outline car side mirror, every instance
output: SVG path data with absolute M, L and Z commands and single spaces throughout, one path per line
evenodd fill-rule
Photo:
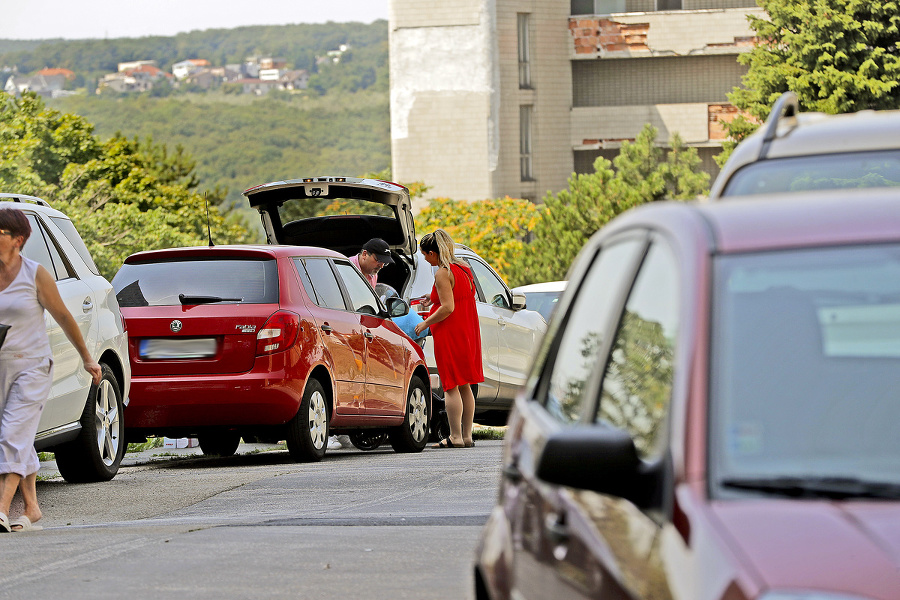
M 522 293 L 512 293 L 512 309 L 518 311 L 526 308 L 526 294 Z
M 394 297 L 386 299 L 386 304 L 389 316 L 392 318 L 401 317 L 407 315 L 410 309 L 408 304 L 402 298 Z
M 642 462 L 632 439 L 627 432 L 610 426 L 580 426 L 563 429 L 548 438 L 536 466 L 536 477 L 549 483 L 626 498 L 640 505 L 644 505 L 648 499 L 646 478 L 642 476 Z

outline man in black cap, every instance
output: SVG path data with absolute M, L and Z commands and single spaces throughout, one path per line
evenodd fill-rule
M 390 254 L 390 247 L 382 238 L 373 238 L 364 244 L 360 253 L 350 258 L 350 260 L 370 282 L 373 287 L 377 284 L 377 279 L 378 273 L 385 264 L 389 264 L 394 262 Z

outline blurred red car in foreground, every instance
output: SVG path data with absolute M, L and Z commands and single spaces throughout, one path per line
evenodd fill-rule
M 900 597 L 900 268 L 900 192 L 857 190 L 790 194 L 709 204 L 653 203 L 616 218 L 589 241 L 576 261 L 526 387 L 517 398 L 505 439 L 500 494 L 478 544 L 475 578 L 477 599 L 573 598 L 683 600 L 895 600 Z
M 341 254 L 321 248 L 265 245 L 180 248 L 137 253 L 129 257 L 112 282 L 129 331 L 129 351 L 133 375 L 126 433 L 130 439 L 148 436 L 197 437 L 205 454 L 233 455 L 243 435 L 272 440 L 286 439 L 290 454 L 297 461 L 315 461 L 324 457 L 328 434 L 361 432 L 387 433 L 396 452 L 420 452 L 427 442 L 430 411 L 430 387 L 422 349 L 403 333 L 389 318 L 406 314 L 408 307 L 399 297 L 382 302 L 356 268 Z

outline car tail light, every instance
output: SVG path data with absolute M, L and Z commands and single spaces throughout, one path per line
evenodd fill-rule
M 262 329 L 258 330 L 256 355 L 266 355 L 284 351 L 290 348 L 296 341 L 300 325 L 299 315 L 288 311 L 278 311 L 269 317 Z

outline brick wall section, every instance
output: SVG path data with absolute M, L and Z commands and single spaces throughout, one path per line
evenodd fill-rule
M 741 115 L 752 122 L 759 122 L 754 117 L 730 104 L 724 103 L 719 104 L 710 104 L 708 107 L 709 139 L 712 141 L 723 141 L 728 139 L 728 134 L 725 128 L 725 124 L 731 123 L 737 116 Z
M 650 51 L 647 45 L 647 36 L 649 29 L 649 23 L 638 23 L 634 24 L 622 23 L 607 19 L 590 19 L 581 18 L 569 20 L 569 28 L 572 35 L 576 54 L 593 54 L 600 50 L 607 52 Z

